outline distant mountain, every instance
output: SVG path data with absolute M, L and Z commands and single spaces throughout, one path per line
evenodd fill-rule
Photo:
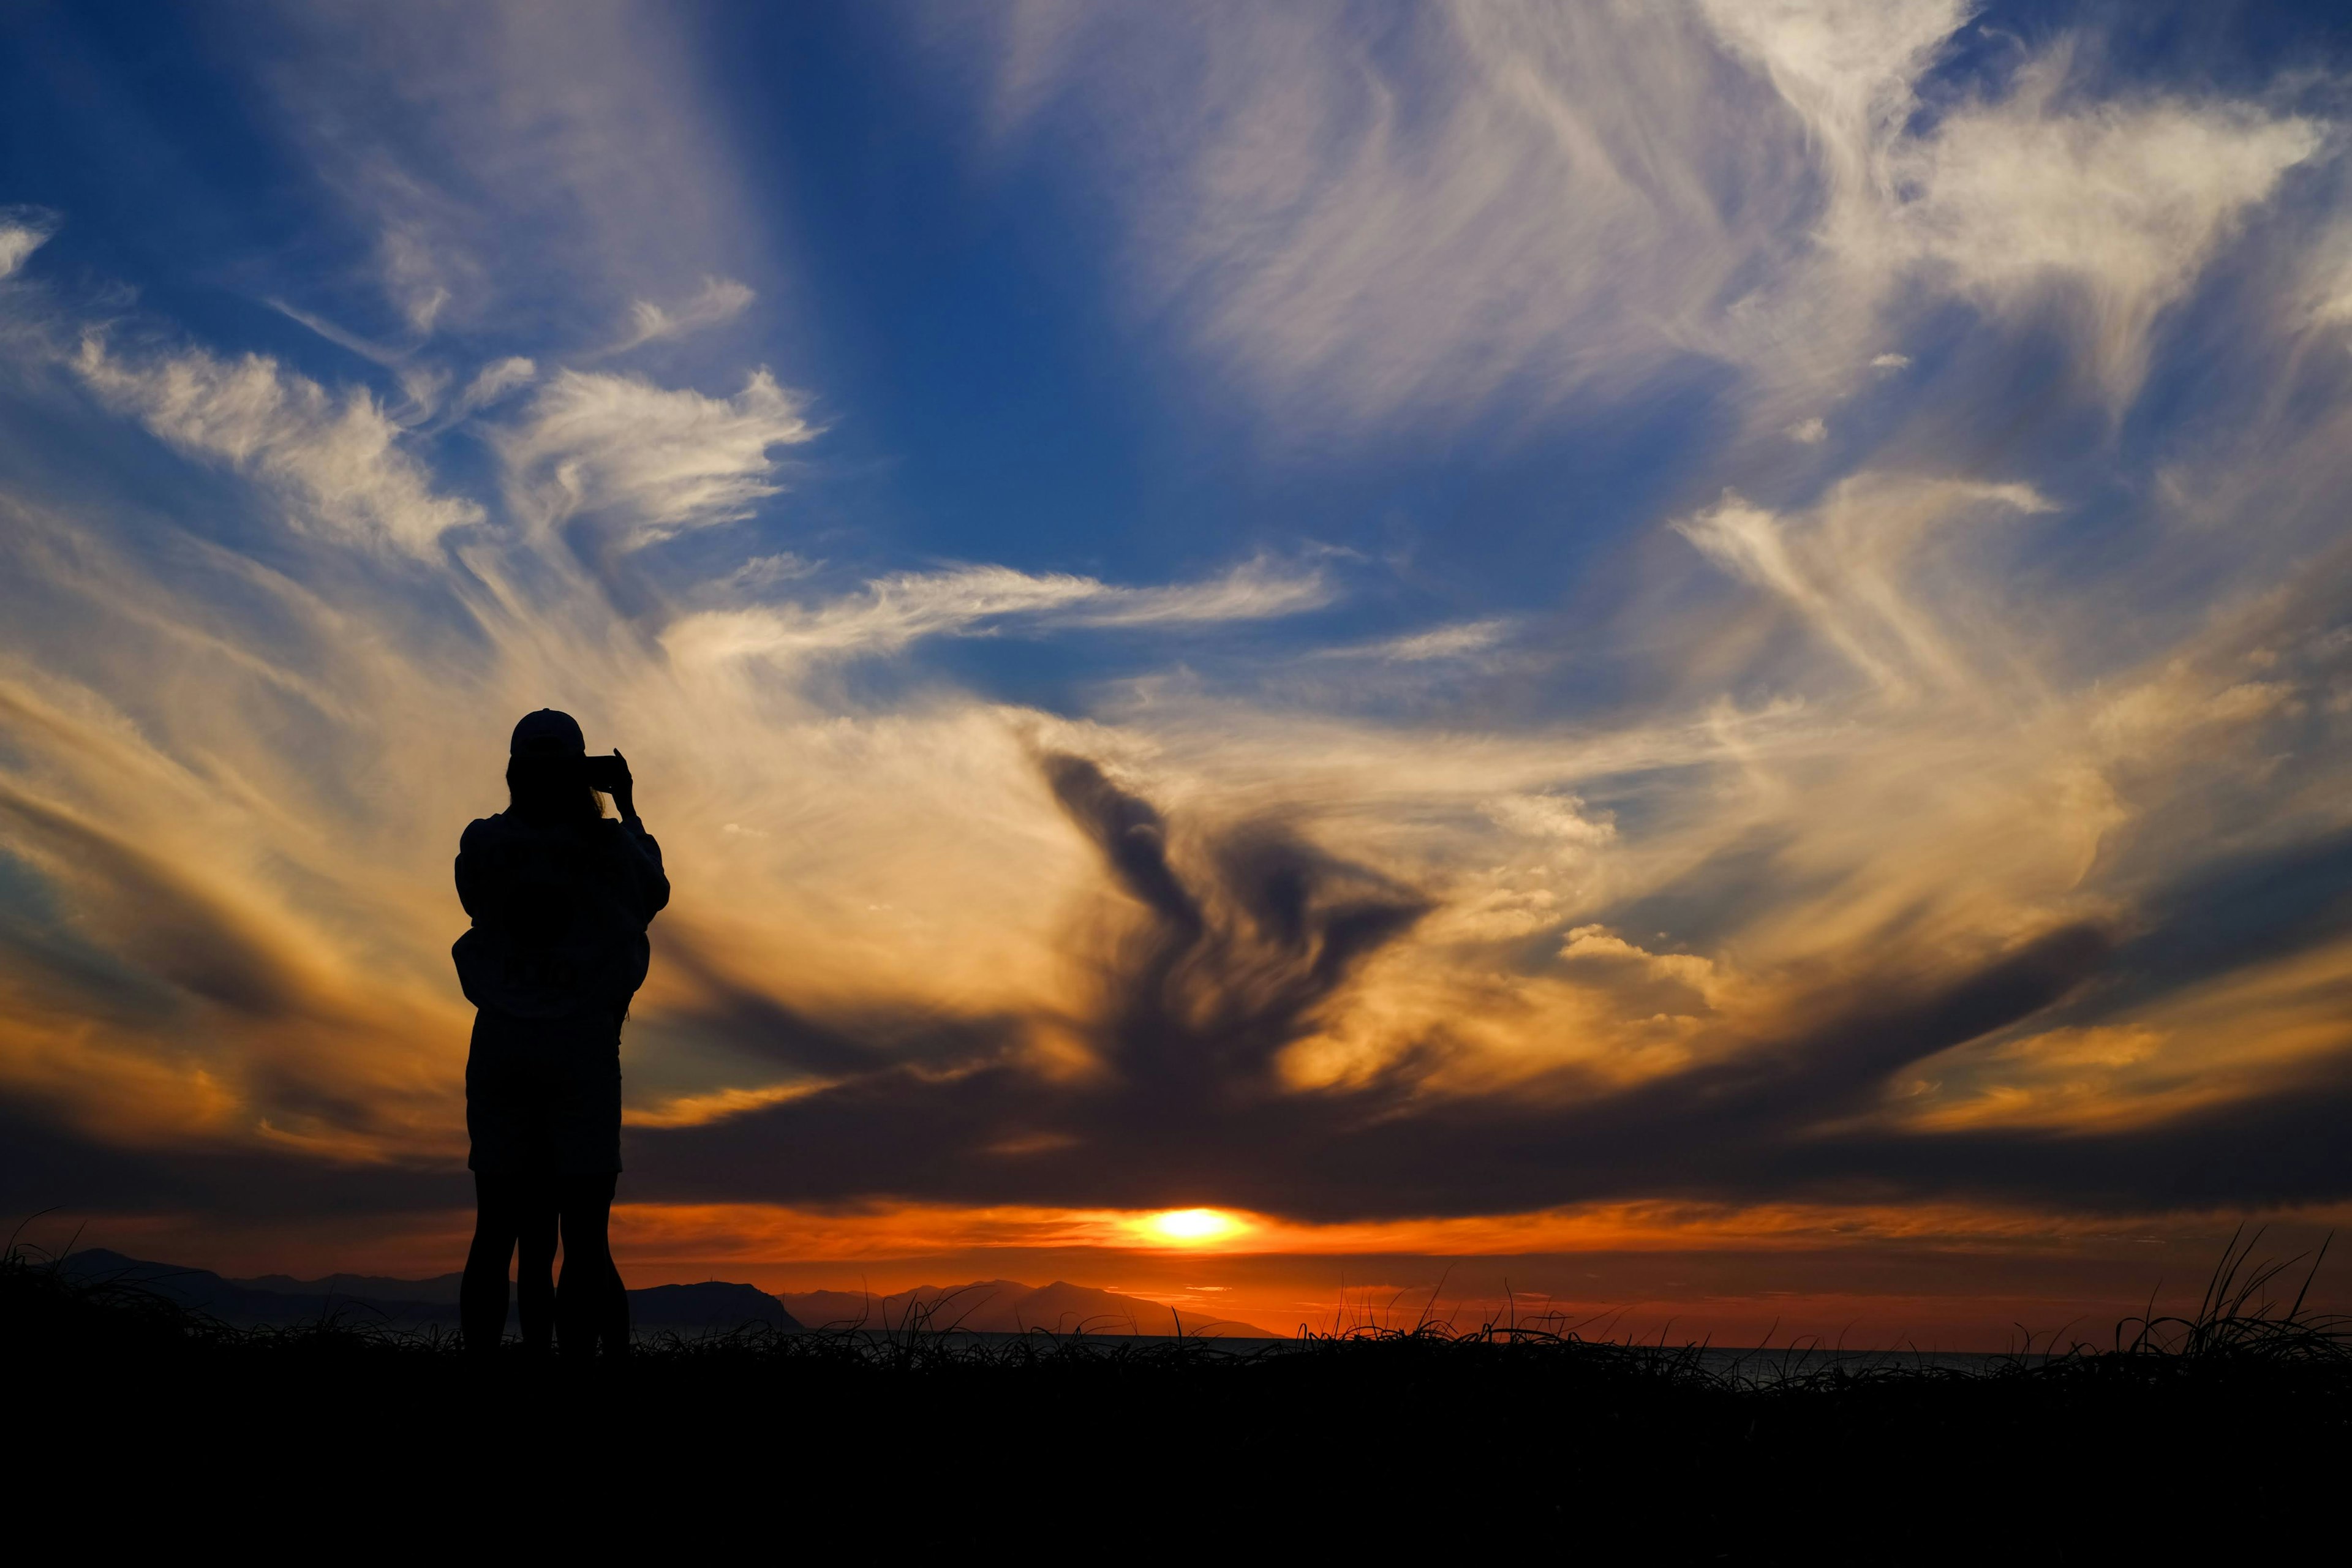
M 329 1314 L 372 1319 L 400 1328 L 457 1325 L 458 1274 L 415 1280 L 363 1276 L 340 1276 L 309 1281 L 276 1274 L 254 1279 L 231 1279 L 205 1270 L 136 1259 L 104 1248 L 70 1254 L 63 1267 L 77 1279 L 131 1282 L 230 1323 L 278 1325 L 314 1321 Z M 628 1291 L 632 1320 L 640 1329 L 726 1330 L 761 1321 L 779 1331 L 796 1331 L 802 1326 L 776 1298 L 746 1284 L 716 1281 L 688 1285 L 670 1285 Z
M 100 1247 L 68 1255 L 63 1265 L 65 1271 L 81 1279 L 116 1281 L 137 1285 L 196 1310 L 235 1323 L 289 1323 L 315 1321 L 329 1312 L 344 1310 L 401 1322 L 456 1322 L 455 1290 L 437 1300 L 428 1294 L 436 1281 L 373 1280 L 383 1289 L 365 1293 L 322 1289 L 297 1293 L 268 1289 L 258 1282 L 232 1280 L 207 1270 L 130 1258 Z
M 691 1284 L 672 1284 L 628 1291 L 633 1325 L 641 1329 L 730 1329 L 759 1323 L 781 1331 L 801 1331 L 803 1323 L 774 1296 L 748 1284 L 713 1281 Z
M 1265 1331 L 1249 1324 L 1183 1311 L 1144 1298 L 1060 1281 L 1040 1288 L 1001 1279 L 950 1288 L 927 1286 L 882 1297 L 839 1291 L 782 1292 L 777 1297 L 798 1320 L 813 1327 L 863 1326 L 898 1329 L 914 1314 L 927 1318 L 929 1327 L 986 1332 L 1022 1332 L 1033 1330 L 1106 1335 L 1171 1335 L 1179 1332 L 1224 1338 L 1273 1338 Z
M 1058 1281 L 1041 1288 L 1000 1279 L 954 1287 L 928 1286 L 879 1297 L 839 1290 L 772 1294 L 747 1284 L 715 1281 L 656 1287 L 628 1291 L 633 1321 L 640 1328 L 684 1331 L 725 1330 L 759 1322 L 784 1331 L 826 1327 L 903 1328 L 912 1314 L 923 1315 L 931 1328 L 986 1332 L 1048 1331 L 1100 1335 L 1206 1335 L 1223 1338 L 1272 1338 L 1262 1328 L 1177 1310 L 1145 1298 Z M 370 1319 L 400 1328 L 456 1327 L 460 1275 L 449 1274 L 416 1280 L 356 1274 L 304 1279 L 280 1274 L 232 1279 L 206 1270 L 137 1259 L 102 1248 L 71 1254 L 63 1267 L 79 1278 L 133 1282 L 227 1322 L 242 1324 L 289 1324 L 314 1321 L 330 1313 Z

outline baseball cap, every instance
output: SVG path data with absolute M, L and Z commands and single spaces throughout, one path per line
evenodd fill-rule
M 524 716 L 514 728 L 510 742 L 510 755 L 583 756 L 585 752 L 584 734 L 574 718 L 560 710 L 542 708 Z

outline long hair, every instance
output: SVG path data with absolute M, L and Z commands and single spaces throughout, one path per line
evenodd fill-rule
M 511 757 L 506 772 L 511 813 L 530 820 L 549 823 L 597 820 L 604 815 L 601 799 L 588 784 L 584 757 L 523 755 Z

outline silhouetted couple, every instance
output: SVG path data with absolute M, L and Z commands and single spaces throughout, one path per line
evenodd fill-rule
M 606 1235 L 620 1162 L 620 1031 L 633 996 L 646 976 L 650 952 L 646 929 L 670 895 L 658 846 L 635 811 L 632 778 L 622 756 L 589 758 L 580 725 L 565 713 L 542 708 L 518 722 L 509 747 L 508 810 L 468 825 L 455 864 L 457 893 L 474 924 L 452 950 L 466 996 L 478 1009 L 465 1079 L 478 1218 L 461 1287 L 460 1328 L 468 1352 L 494 1351 L 505 1331 L 509 1260 L 519 1257 L 518 1289 L 524 1345 L 543 1352 L 558 1334 L 566 1354 L 627 1351 L 628 1305 Z M 564 1256 L 560 1287 L 551 1279 L 559 1236 Z M 611 795 L 619 819 L 604 815 L 604 795 Z

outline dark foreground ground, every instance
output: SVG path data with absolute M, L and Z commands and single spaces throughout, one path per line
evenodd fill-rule
M 368 1561 L 513 1552 L 613 1559 L 754 1553 L 761 1559 L 1268 1559 L 1276 1555 L 1452 1561 L 1502 1552 L 1618 1562 L 2137 1562 L 2339 1553 L 2352 1436 L 2352 1341 L 2344 1325 L 2266 1299 L 2275 1275 L 2227 1265 L 2197 1318 L 2126 1325 L 2114 1348 L 1963 1373 L 1894 1363 L 1756 1382 L 1690 1350 L 1592 1343 L 1539 1334 L 1382 1331 L 1239 1356 L 1202 1343 L 1046 1337 L 980 1341 L 910 1327 L 895 1334 L 761 1333 L 659 1342 L 619 1361 L 532 1363 L 516 1350 L 469 1361 L 444 1337 L 392 1334 L 357 1323 L 235 1331 L 135 1287 L 81 1279 L 34 1256 L 0 1259 L 11 1531 L 60 1530 L 125 1551 L 226 1551 Z

